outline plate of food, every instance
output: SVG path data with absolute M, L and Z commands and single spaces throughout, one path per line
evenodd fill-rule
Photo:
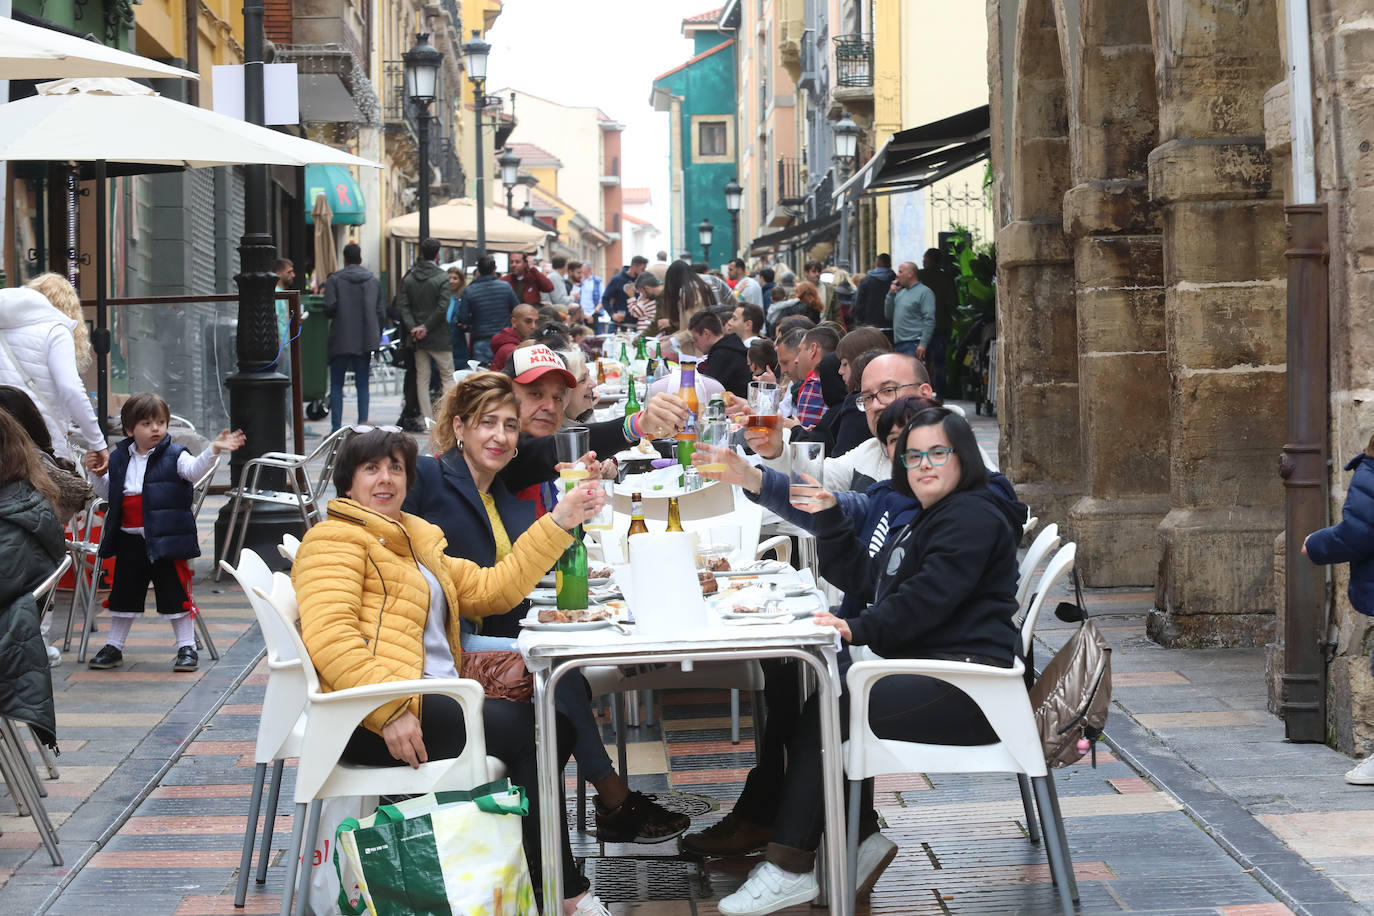
M 578 610 L 563 610 L 545 607 L 531 609 L 530 615 L 520 621 L 520 625 L 525 629 L 550 631 L 575 631 L 605 628 L 617 623 L 624 610 L 625 605 L 623 601 L 613 601 Z
M 650 461 L 663 457 L 649 439 L 641 438 L 636 445 L 619 452 L 613 457 L 619 463 L 625 463 L 635 461 Z
M 600 588 L 610 584 L 612 576 L 612 570 L 608 567 L 589 568 L 588 583 L 589 587 Z M 541 578 L 535 591 L 531 596 L 532 600 L 544 590 L 555 590 L 557 586 L 556 573 L 550 573 Z M 538 600 L 533 603 L 540 603 Z
M 752 576 L 777 574 L 790 570 L 790 565 L 778 560 L 761 560 L 731 568 L 727 559 L 724 569 L 716 569 L 714 560 L 712 570 L 717 577 Z
M 728 620 L 759 619 L 763 618 L 782 619 L 800 619 L 809 617 L 822 608 L 816 601 L 798 602 L 785 599 L 811 594 L 810 589 L 803 590 L 800 595 L 793 595 L 791 590 L 775 583 L 745 585 L 744 587 L 728 586 L 720 591 L 710 602 L 721 619 Z

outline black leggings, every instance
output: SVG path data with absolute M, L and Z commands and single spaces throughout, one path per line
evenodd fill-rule
M 530 813 L 522 819 L 523 846 L 535 888 L 540 888 L 542 879 L 538 780 L 534 709 L 532 704 L 487 698 L 483 705 L 483 726 L 488 754 L 505 762 L 511 783 L 526 787 Z M 431 695 L 423 698 L 420 722 L 428 757 L 433 760 L 457 757 L 462 752 L 465 742 L 462 708 L 448 696 Z M 343 759 L 354 764 L 366 766 L 393 766 L 397 764 L 380 735 L 359 726 L 344 750 Z M 560 817 L 565 899 L 572 899 L 587 890 L 589 882 L 579 871 L 571 850 L 566 817 Z M 557 717 L 558 751 L 561 772 L 569 757 L 573 741 L 573 730 L 561 714 Z
M 899 740 L 969 746 L 995 742 L 998 738 L 976 704 L 963 691 L 943 681 L 920 675 L 885 677 L 874 686 L 869 698 L 870 723 L 877 737 Z M 787 770 L 774 827 L 774 838 L 768 850 L 768 859 L 788 871 L 801 872 L 811 869 L 824 824 L 820 717 L 817 697 L 813 695 L 805 704 L 788 748 Z M 848 737 L 849 701 L 847 693 L 840 696 L 840 722 L 842 737 Z M 871 809 L 871 781 L 866 783 L 862 811 Z

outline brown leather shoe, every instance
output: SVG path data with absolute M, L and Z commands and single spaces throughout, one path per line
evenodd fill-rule
M 699 832 L 686 835 L 682 838 L 682 849 L 686 853 L 702 857 L 725 857 L 743 855 L 762 851 L 772 839 L 773 829 L 769 826 L 758 825 L 737 817 L 732 811 L 720 821 Z

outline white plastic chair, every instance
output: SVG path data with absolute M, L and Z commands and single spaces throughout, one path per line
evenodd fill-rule
M 299 756 L 305 730 L 306 680 L 301 660 L 279 617 L 261 596 L 272 589 L 272 571 L 254 550 L 245 549 L 241 554 L 238 568 L 222 563 L 223 569 L 235 579 L 246 595 L 258 621 L 266 647 L 268 677 L 261 709 L 255 753 L 255 772 L 235 897 L 235 907 L 242 907 L 246 898 L 248 879 L 256 837 L 267 765 L 270 761 L 273 766 L 256 881 L 260 886 L 265 883 L 285 759 Z
M 273 573 L 271 594 L 254 589 L 278 615 L 299 659 L 306 684 L 306 725 L 299 758 L 295 788 L 296 814 L 290 849 L 286 852 L 287 876 L 284 885 L 281 916 L 291 913 L 292 888 L 296 885 L 296 916 L 305 916 L 309 869 L 296 870 L 301 849 L 313 849 L 318 838 L 322 800 L 329 797 L 424 793 L 470 789 L 500 777 L 506 771 L 501 761 L 487 756 L 482 722 L 483 688 L 476 680 L 438 678 L 396 681 L 326 692 L 321 690 L 313 663 L 299 633 L 299 613 L 290 579 L 284 573 Z M 353 732 L 376 707 L 419 694 L 449 696 L 459 703 L 464 715 L 465 745 L 457 758 L 428 761 L 415 770 L 405 764 L 392 767 L 362 767 L 346 763 L 340 758 Z
M 299 511 L 306 530 L 322 518 L 326 489 L 330 484 L 339 449 L 350 431 L 350 427 L 342 427 L 329 435 L 308 455 L 279 452 L 269 452 L 248 461 L 242 468 L 238 485 L 230 489 L 228 495 L 232 498 L 230 515 L 219 560 L 224 563 L 241 551 L 254 507 L 258 502 L 292 507 Z M 283 472 L 289 490 L 285 492 L 265 489 L 259 483 L 264 468 Z M 301 481 L 309 465 L 318 461 L 322 465 L 313 483 L 306 476 L 304 488 Z M 214 580 L 219 581 L 222 570 L 218 565 L 214 572 Z
M 1012 669 L 944 660 L 886 660 L 854 663 L 846 677 L 850 703 L 849 737 L 844 746 L 846 776 L 849 781 L 848 870 L 852 912 L 855 883 L 861 781 L 880 775 L 913 773 L 982 773 L 1011 772 L 1030 779 L 1044 829 L 1046 851 L 1064 914 L 1070 916 L 1079 897 L 1051 771 L 1047 767 L 1024 679 L 1024 667 L 1018 659 Z M 877 738 L 869 723 L 869 697 L 875 682 L 893 675 L 921 675 L 945 681 L 966 693 L 980 708 L 1000 741 L 978 747 L 931 744 Z
M 289 562 L 294 563 L 296 555 L 301 543 L 300 539 L 290 534 L 283 534 L 282 541 L 278 546 L 278 553 Z
M 1056 583 L 1072 571 L 1076 557 L 1076 544 L 1071 542 L 1062 546 L 1050 560 L 1044 572 L 1040 577 L 1030 601 L 1019 623 L 1023 657 L 1031 658 L 1033 631 L 1050 592 Z
M 1035 574 L 1041 563 L 1060 543 L 1057 524 L 1051 523 L 1038 534 L 1027 551 L 1019 565 L 1019 575 L 1016 596 L 1019 612 L 1024 612 L 1033 593 L 1031 587 Z

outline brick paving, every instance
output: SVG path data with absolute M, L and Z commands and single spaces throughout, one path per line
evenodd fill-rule
M 1263 661 L 1259 650 L 1164 650 L 1144 638 L 1144 617 L 1153 596 L 1141 590 L 1090 591 L 1087 599 L 1115 648 L 1115 707 L 1097 769 L 1081 763 L 1056 772 L 1084 912 L 1271 916 L 1370 912 L 1374 899 L 1374 795 L 1339 782 L 1350 761 L 1327 748 L 1282 744 L 1282 725 L 1264 711 Z M 288 768 L 265 886 L 252 885 L 245 910 L 231 907 L 265 675 L 259 664 L 261 641 L 236 585 L 200 582 L 198 594 L 224 658 L 192 676 L 171 673 L 170 634 L 156 620 L 135 626 L 122 670 L 94 673 L 76 665 L 73 652 L 54 673 L 63 753 L 46 802 L 61 835 L 66 866 L 51 867 L 28 820 L 16 817 L 7 798 L 0 803 L 0 913 L 101 913 L 113 903 L 141 914 L 276 913 L 291 827 Z M 1058 908 L 1041 848 L 1029 844 L 1015 780 L 1008 776 L 915 774 L 879 779 L 876 798 L 886 831 L 902 847 L 861 914 L 1050 913 Z M 751 715 L 745 698 L 740 745 L 729 743 L 728 698 L 724 692 L 695 691 L 661 694 L 655 726 L 631 729 L 632 785 L 646 791 L 675 791 L 711 798 L 719 807 L 696 821 L 701 827 L 730 810 L 753 758 Z M 614 913 L 659 916 L 715 915 L 713 902 L 739 885 L 753 862 L 743 858 L 690 863 L 658 847 L 600 847 L 588 836 L 575 834 L 575 848 Z M 1039 651 L 1050 652 L 1070 631 L 1050 618 Z M 996 421 L 970 417 L 995 455 Z M 206 542 L 217 505 L 212 499 L 201 517 Z

